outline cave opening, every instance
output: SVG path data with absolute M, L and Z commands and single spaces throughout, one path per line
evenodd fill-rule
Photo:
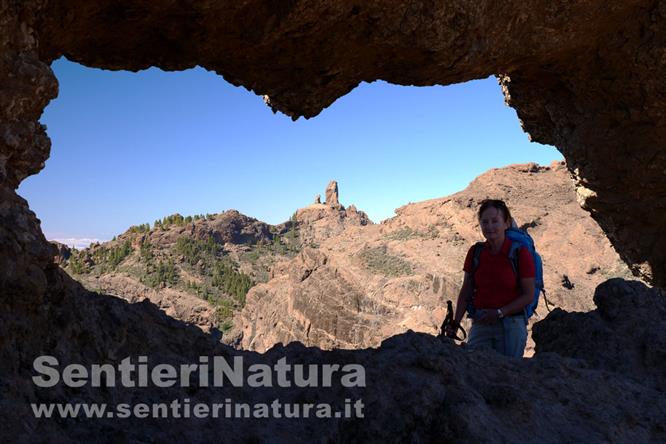
M 404 87 L 381 82 L 363 83 L 315 118 L 294 121 L 279 113 L 274 115 L 258 96 L 228 84 L 222 77 L 200 68 L 170 73 L 154 68 L 135 73 L 87 68 L 62 58 L 51 63 L 60 84 L 59 96 L 48 105 L 40 121 L 46 125 L 53 145 L 45 170 L 25 180 L 18 189 L 41 219 L 46 238 L 83 247 L 89 242 L 109 240 L 132 225 L 147 223 L 173 213 L 187 214 L 216 213 L 230 208 L 275 225 L 288 219 L 295 209 L 309 204 L 331 178 L 340 182 L 343 204 L 354 204 L 377 222 L 393 216 L 393 210 L 407 203 L 439 197 L 458 191 L 487 169 L 515 163 L 535 162 L 544 165 L 563 158 L 554 147 L 530 142 L 520 127 L 513 109 L 505 105 L 495 77 L 442 87 Z

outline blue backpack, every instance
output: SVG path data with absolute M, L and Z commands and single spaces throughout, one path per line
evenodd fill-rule
M 533 315 L 539 301 L 540 294 L 543 292 L 547 310 L 550 311 L 549 304 L 546 296 L 543 279 L 543 266 L 541 257 L 536 250 L 533 239 L 527 232 L 514 226 L 505 231 L 505 236 L 512 241 L 508 255 L 517 279 L 520 285 L 519 270 L 519 251 L 521 247 L 526 247 L 530 253 L 535 263 L 535 287 L 533 301 L 524 308 L 524 312 L 526 321 Z M 474 245 L 472 269 L 472 276 L 478 268 L 481 252 L 484 246 L 484 242 L 479 242 Z M 472 318 L 476 310 L 473 305 L 473 301 L 470 301 L 467 307 L 467 311 Z

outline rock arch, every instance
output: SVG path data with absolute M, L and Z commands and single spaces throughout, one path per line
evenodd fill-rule
M 666 223 L 666 91 L 666 2 L 633 0 L 612 3 L 589 1 L 468 2 L 463 0 L 405 2 L 340 0 L 300 1 L 296 0 L 196 1 L 147 0 L 91 1 L 4 0 L 0 5 L 0 188 L 3 204 L 0 210 L 0 281 L 3 292 L 42 294 L 49 284 L 45 270 L 52 265 L 52 251 L 39 228 L 38 221 L 15 191 L 22 179 L 41 170 L 51 147 L 45 128 L 37 122 L 44 108 L 57 94 L 57 82 L 48 64 L 62 55 L 83 64 L 102 68 L 137 70 L 153 66 L 175 71 L 199 65 L 223 75 L 227 80 L 264 96 L 269 106 L 292 117 L 312 117 L 363 81 L 381 79 L 398 84 L 421 85 L 450 84 L 497 74 L 503 87 L 507 103 L 514 107 L 532 140 L 555 145 L 564 155 L 576 184 L 581 204 L 591 212 L 634 271 L 662 286 L 666 283 L 666 239 L 661 232 Z

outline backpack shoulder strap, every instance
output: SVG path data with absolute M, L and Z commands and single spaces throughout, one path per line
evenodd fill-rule
M 517 242 L 511 241 L 511 245 L 509 249 L 508 256 L 512 266 L 513 271 L 519 281 L 520 280 L 519 269 L 520 271 L 519 264 L 519 256 L 520 256 L 519 252 L 522 247 L 521 243 Z
M 480 261 L 480 259 L 481 253 L 484 247 L 484 242 L 478 242 L 473 245 L 472 267 L 472 275 L 474 275 L 478 268 Z

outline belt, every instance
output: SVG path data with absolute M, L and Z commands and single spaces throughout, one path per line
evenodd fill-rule
M 503 316 L 506 318 L 517 317 L 524 317 L 524 312 L 522 311 L 511 315 L 507 315 Z M 488 310 L 497 311 L 497 309 L 495 308 L 476 308 L 476 311 L 483 310 Z
M 522 317 L 520 318 L 524 317 L 524 313 L 518 313 L 514 314 L 505 316 L 506 317 Z

